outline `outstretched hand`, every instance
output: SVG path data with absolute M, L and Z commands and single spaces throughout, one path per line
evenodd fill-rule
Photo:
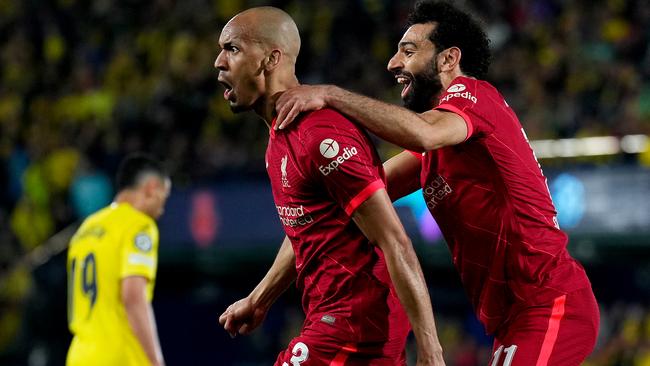
M 219 322 L 230 335 L 233 339 L 238 334 L 245 335 L 250 333 L 260 325 L 266 316 L 268 309 L 255 306 L 250 298 L 246 297 L 230 305 L 219 318 Z
M 329 86 L 325 85 L 301 85 L 287 90 L 283 92 L 276 102 L 276 109 L 277 113 L 275 129 L 282 129 L 288 126 L 300 113 L 309 111 L 318 110 L 324 108 L 327 104 L 325 99 L 328 92 Z

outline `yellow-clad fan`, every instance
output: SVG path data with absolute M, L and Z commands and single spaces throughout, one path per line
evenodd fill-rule
M 164 364 L 151 303 L 157 268 L 158 230 L 155 221 L 162 213 L 171 188 L 169 177 L 159 162 L 145 155 L 131 155 L 122 162 L 117 173 L 117 194 L 113 203 L 97 212 L 86 219 L 71 240 L 67 261 L 68 283 L 68 309 L 69 327 L 74 336 L 67 355 L 67 366 L 88 365 L 153 365 L 157 366 Z

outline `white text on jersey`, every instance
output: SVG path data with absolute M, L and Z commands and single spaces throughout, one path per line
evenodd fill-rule
M 328 164 L 324 166 L 323 165 L 319 166 L 320 172 L 325 176 L 329 175 L 329 174 L 338 169 L 338 167 L 344 163 L 352 157 L 358 154 L 356 147 L 351 148 L 347 147 L 343 149 L 343 153 L 334 160 L 333 160 Z

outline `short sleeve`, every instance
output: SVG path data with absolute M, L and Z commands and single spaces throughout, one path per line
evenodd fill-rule
M 341 115 L 333 111 L 326 110 L 319 114 L 310 116 L 309 126 L 303 138 L 305 153 L 316 169 L 311 170 L 317 181 L 321 181 L 334 200 L 350 215 L 377 190 L 385 188 L 383 167 L 371 141 L 364 131 Z
M 455 79 L 443 94 L 441 95 L 439 105 L 433 109 L 447 111 L 459 115 L 465 122 L 467 126 L 467 133 L 466 140 L 475 135 L 480 133 L 487 134 L 493 131 L 493 127 L 485 116 L 484 110 L 489 102 L 483 99 L 488 97 L 479 93 L 479 80 L 464 77 L 460 77 Z
M 152 281 L 155 279 L 157 266 L 158 236 L 158 230 L 154 222 L 150 223 L 142 223 L 134 226 L 126 231 L 122 238 L 122 242 L 120 244 L 122 252 L 122 260 L 120 274 L 120 278 L 124 278 L 130 276 L 142 276 Z
M 415 157 L 419 160 L 422 161 L 424 157 L 423 153 L 421 153 L 409 150 L 404 150 L 406 151 Z

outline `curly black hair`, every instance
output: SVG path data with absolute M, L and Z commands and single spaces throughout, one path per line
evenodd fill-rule
M 478 21 L 468 13 L 464 12 L 448 2 L 426 0 L 418 1 L 408 18 L 408 25 L 428 23 L 434 22 L 436 25 L 429 38 L 439 52 L 454 46 L 459 48 L 462 54 L 460 64 L 462 72 L 470 76 L 481 79 L 486 76 L 491 59 L 490 41 Z

